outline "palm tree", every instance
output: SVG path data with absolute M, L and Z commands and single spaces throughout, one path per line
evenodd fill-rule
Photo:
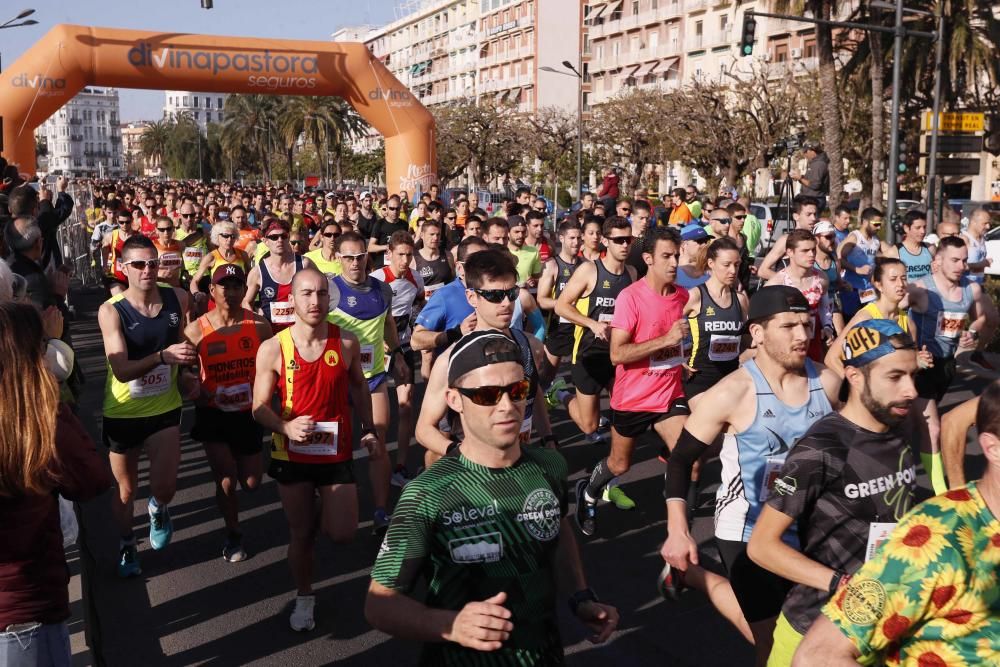
M 148 124 L 140 139 L 140 149 L 144 162 L 148 162 L 155 168 L 160 165 L 167 150 L 171 135 L 171 129 L 172 121 L 165 119 Z
M 838 206 L 844 183 L 843 164 L 843 129 L 840 114 L 840 105 L 836 63 L 834 57 L 834 39 L 831 25 L 818 24 L 815 26 L 819 67 L 819 88 L 824 101 L 821 107 L 823 129 L 822 142 L 829 160 L 830 194 L 828 198 L 828 206 L 832 209 Z M 832 20 L 840 14 L 841 3 L 834 0 L 772 0 L 772 7 L 776 13 L 801 15 L 808 11 L 815 18 L 828 21 Z
M 317 159 L 322 163 L 326 162 L 324 156 L 328 149 L 332 149 L 337 158 L 337 180 L 340 180 L 341 159 L 343 147 L 348 140 L 364 131 L 364 122 L 342 98 L 332 97 L 296 96 L 285 98 L 282 103 L 281 118 L 281 132 L 285 142 L 289 167 L 291 173 L 292 150 L 301 135 L 312 143 L 316 151 Z
M 227 98 L 220 142 L 224 153 L 231 159 L 237 160 L 247 147 L 258 161 L 265 180 L 271 180 L 271 168 L 269 156 L 278 138 L 279 129 L 276 122 L 277 102 L 276 97 L 265 95 L 254 94 L 250 95 L 231 95 Z

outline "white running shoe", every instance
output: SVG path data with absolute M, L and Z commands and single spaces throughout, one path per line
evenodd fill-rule
M 314 617 L 315 595 L 300 595 L 295 598 L 295 605 L 290 617 L 290 625 L 292 629 L 298 632 L 313 630 L 315 626 Z

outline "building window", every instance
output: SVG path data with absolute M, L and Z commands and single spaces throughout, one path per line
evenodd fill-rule
M 789 57 L 789 49 L 787 41 L 783 41 L 774 43 L 774 61 L 779 63 L 788 61 Z
M 194 108 L 198 108 L 199 106 L 199 100 L 198 96 L 194 96 L 193 99 L 193 103 Z
M 200 119 L 200 113 L 197 111 L 195 111 L 194 114 L 194 119 L 197 121 L 201 120 Z
M 632 5 L 632 15 L 638 15 L 639 13 L 639 0 L 632 0 L 631 7 Z
M 217 98 L 217 109 L 221 110 L 222 108 L 223 110 L 223 99 L 224 98 L 221 97 Z
M 803 47 L 803 56 L 806 58 L 814 58 L 818 56 L 816 40 L 814 37 L 808 37 L 804 40 Z

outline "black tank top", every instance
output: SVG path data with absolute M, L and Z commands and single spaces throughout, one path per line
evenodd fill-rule
M 184 326 L 181 317 L 181 307 L 173 288 L 157 285 L 163 306 L 155 317 L 149 318 L 138 312 L 126 298 L 122 298 L 113 304 L 121 320 L 123 333 L 126 343 L 128 359 L 137 360 L 161 351 L 178 342 L 180 329 Z
M 557 276 L 553 287 L 552 298 L 557 300 L 568 283 L 571 276 L 582 261 L 579 257 L 575 257 L 572 263 L 565 262 L 558 254 L 553 257 L 557 265 Z M 553 310 L 549 315 L 549 329 L 554 331 L 557 326 L 561 324 L 573 324 L 564 318 L 558 317 Z
M 740 332 L 743 322 L 743 314 L 735 289 L 730 288 L 731 302 L 729 307 L 723 308 L 713 300 L 705 284 L 697 286 L 701 299 L 701 307 L 698 315 L 688 319 L 692 338 L 692 350 L 689 365 L 699 372 L 699 376 L 703 373 L 720 377 L 737 369 L 739 365 L 740 343 Z
M 438 259 L 430 260 L 425 259 L 418 250 L 414 255 L 414 262 L 418 273 L 422 278 L 425 289 L 425 297 L 429 298 L 432 293 L 439 287 L 452 281 L 454 277 L 450 266 L 444 253 L 439 251 Z
M 597 271 L 597 279 L 594 288 L 590 294 L 578 300 L 577 309 L 587 317 L 595 321 L 610 322 L 612 318 L 617 297 L 621 291 L 631 283 L 632 279 L 626 265 L 622 264 L 622 274 L 614 274 L 607 270 L 600 258 L 594 261 Z M 607 341 L 598 340 L 589 328 L 577 327 L 576 331 L 577 337 L 576 353 L 585 352 L 609 352 L 609 345 Z

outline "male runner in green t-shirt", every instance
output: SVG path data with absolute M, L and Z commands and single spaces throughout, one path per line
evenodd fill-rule
M 366 618 L 375 627 L 394 636 L 425 642 L 421 665 L 562 665 L 563 655 L 556 614 L 556 587 L 572 594 L 569 601 L 573 613 L 592 630 L 591 642 L 604 642 L 618 625 L 617 609 L 601 603 L 586 584 L 576 543 L 566 518 L 567 464 L 556 450 L 520 447 L 519 433 L 531 382 L 525 379 L 520 348 L 515 341 L 495 329 L 472 332 L 455 344 L 449 358 L 447 399 L 449 407 L 461 415 L 465 441 L 405 487 L 374 566 L 365 608 Z M 409 596 L 421 575 L 429 581 L 424 602 Z

